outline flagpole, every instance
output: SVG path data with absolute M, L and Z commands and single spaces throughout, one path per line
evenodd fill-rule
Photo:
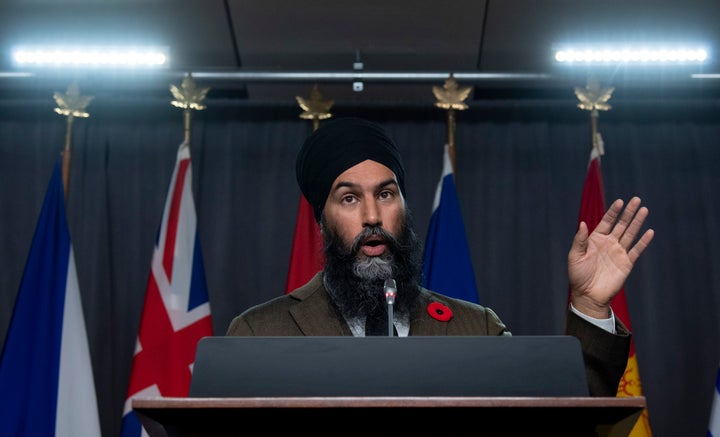
M 456 163 L 455 140 L 455 129 L 456 125 L 455 116 L 455 111 L 452 107 L 447 109 L 447 113 L 448 141 L 449 152 L 452 164 L 453 172 L 454 173 L 456 169 Z
M 67 115 L 66 135 L 64 148 L 62 154 L 62 176 L 64 196 L 67 202 L 68 197 L 69 177 L 71 161 L 71 149 L 72 125 L 74 117 L 71 115 Z
M 81 96 L 78 85 L 74 82 L 68 88 L 65 94 L 56 91 L 53 96 L 58 106 L 53 110 L 59 114 L 67 117 L 67 123 L 64 148 L 62 154 L 62 180 L 65 200 L 67 201 L 68 193 L 71 157 L 72 130 L 74 118 L 78 117 L 83 118 L 89 117 L 89 113 L 84 110 L 93 98 L 93 96 Z
M 188 108 L 183 110 L 184 116 L 184 143 L 185 141 L 188 145 L 190 144 L 191 136 L 191 109 Z
M 456 122 L 455 111 L 468 109 L 468 105 L 463 102 L 469 95 L 472 89 L 471 87 L 459 87 L 453 73 L 451 73 L 449 78 L 445 82 L 442 88 L 434 85 L 432 89 L 437 101 L 434 106 L 447 110 L 447 136 L 448 152 L 450 156 L 453 172 L 455 174 L 456 166 L 455 135 Z

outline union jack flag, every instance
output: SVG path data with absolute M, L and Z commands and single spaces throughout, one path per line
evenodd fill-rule
M 123 413 L 122 437 L 147 435 L 132 409 L 131 400 L 136 397 L 184 397 L 188 395 L 197 343 L 201 338 L 212 335 L 211 316 L 201 251 L 196 229 L 196 214 L 192 191 L 192 175 L 189 143 L 185 142 L 178 147 L 177 158 L 164 208 L 162 219 L 153 255 L 127 395 Z

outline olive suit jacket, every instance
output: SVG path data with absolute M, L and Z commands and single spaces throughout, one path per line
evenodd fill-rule
M 323 284 L 321 271 L 306 284 L 292 292 L 248 309 L 233 319 L 227 331 L 229 336 L 351 336 L 352 332 L 346 322 L 335 308 Z M 492 309 L 473 303 L 448 297 L 423 288 L 420 292 L 419 301 L 410 315 L 409 335 L 425 336 L 500 335 L 512 335 Z M 591 396 L 615 396 L 619 382 L 625 368 L 629 351 L 631 334 L 621 322 L 616 322 L 616 334 L 612 334 L 588 322 L 568 310 L 565 333 L 580 340 Z M 443 317 L 431 316 L 432 302 L 440 303 L 451 310 L 451 316 L 448 321 Z

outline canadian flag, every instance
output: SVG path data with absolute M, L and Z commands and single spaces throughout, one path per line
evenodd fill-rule
M 322 244 L 319 227 L 314 218 L 313 211 L 305 197 L 301 195 L 298 211 L 289 269 L 286 286 L 286 294 L 308 282 L 317 272 L 323 269 L 324 263 Z

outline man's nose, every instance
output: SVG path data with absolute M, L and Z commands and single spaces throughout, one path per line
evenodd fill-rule
M 378 206 L 374 200 L 369 202 L 365 202 L 363 210 L 363 226 L 378 226 L 382 224 L 380 210 Z

